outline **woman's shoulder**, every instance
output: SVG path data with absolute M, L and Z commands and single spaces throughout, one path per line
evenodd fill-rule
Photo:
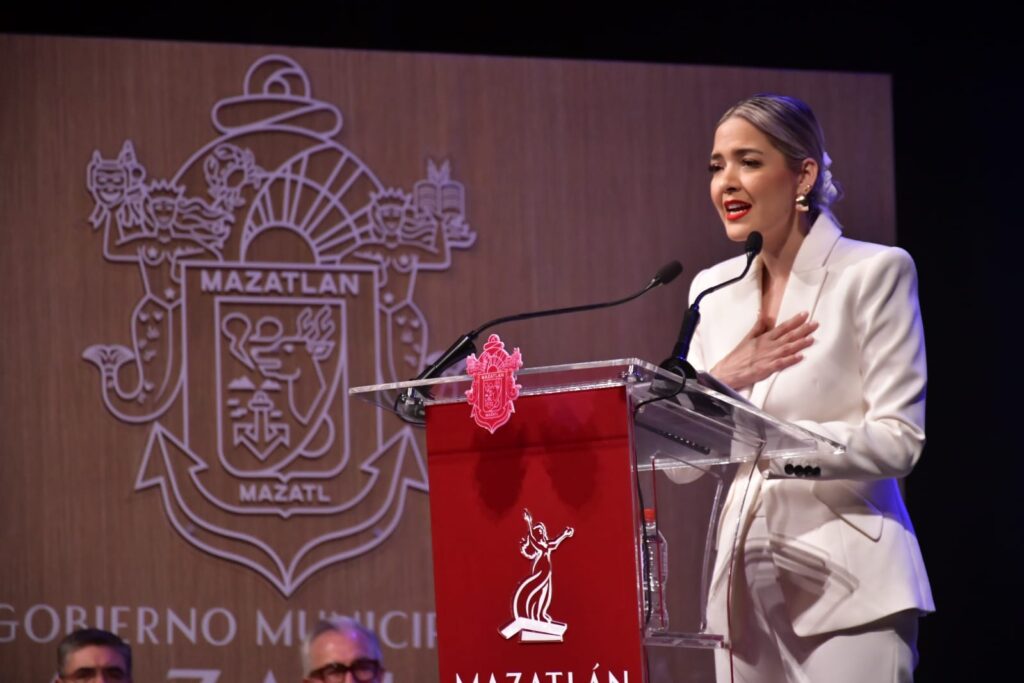
M 740 255 L 715 264 L 697 272 L 694 276 L 690 285 L 688 301 L 692 303 L 701 292 L 715 285 L 731 280 L 741 274 L 746 264 L 746 255 Z M 747 277 L 752 277 L 749 272 Z
M 918 268 L 914 265 L 913 258 L 903 248 L 841 238 L 828 259 L 827 270 L 835 276 L 839 275 L 840 281 L 868 296 L 880 295 L 892 291 L 896 288 L 908 288 L 913 292 L 918 284 Z
M 876 268 L 903 270 L 914 270 L 913 259 L 906 251 L 898 247 L 853 239 L 846 236 L 842 227 L 832 214 L 824 211 L 816 220 L 797 257 L 796 269 L 812 269 L 825 265 L 830 272 L 850 268 L 870 270 Z
M 728 280 L 737 276 L 742 272 L 746 264 L 746 256 L 741 254 L 705 268 L 699 271 L 694 277 L 694 283 L 707 281 L 709 283 Z
M 901 273 L 916 274 L 916 269 L 913 259 L 907 251 L 897 246 L 891 246 L 841 237 L 837 242 L 835 248 L 828 261 L 829 270 L 844 270 L 849 269 L 869 271 L 895 271 Z

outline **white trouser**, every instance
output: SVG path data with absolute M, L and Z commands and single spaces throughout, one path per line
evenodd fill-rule
M 746 590 L 747 595 L 733 595 L 733 646 L 731 651 L 732 667 L 730 672 L 730 650 L 716 651 L 716 679 L 720 683 L 902 683 L 912 681 L 917 658 L 916 648 L 918 613 L 914 611 L 901 612 L 857 628 L 808 637 L 797 636 L 793 631 L 779 583 L 779 577 L 769 551 L 767 527 L 763 515 L 753 518 L 743 550 L 742 563 L 746 582 L 736 582 L 738 592 Z

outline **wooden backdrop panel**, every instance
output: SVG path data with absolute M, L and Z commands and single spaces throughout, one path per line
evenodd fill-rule
M 225 681 L 297 680 L 300 625 L 311 626 L 320 610 L 359 616 L 385 634 L 385 656 L 396 681 L 435 681 L 436 672 L 427 496 L 410 488 L 395 531 L 373 550 L 316 572 L 286 595 L 256 571 L 197 549 L 173 529 L 156 486 L 135 491 L 153 420 L 135 425 L 114 419 L 101 402 L 99 374 L 81 355 L 93 343 L 130 345 L 131 312 L 143 293 L 138 266 L 103 260 L 103 237 L 87 221 L 96 204 L 86 189 L 86 170 L 94 151 L 113 159 L 128 139 L 151 179 L 169 179 L 194 152 L 217 137 L 209 116 L 216 101 L 241 94 L 245 71 L 264 54 L 286 54 L 308 74 L 313 97 L 341 109 L 345 125 L 335 139 L 365 163 L 385 187 L 411 191 L 430 161 L 450 160 L 452 179 L 465 185 L 466 220 L 478 237 L 470 249 L 455 249 L 448 270 L 418 272 L 413 297 L 429 324 L 428 351 L 436 351 L 484 320 L 513 312 L 614 298 L 637 289 L 667 260 L 678 257 L 687 268 L 680 281 L 622 309 L 512 325 L 497 330 L 533 365 L 634 355 L 659 360 L 674 342 L 689 281 L 697 270 L 734 254 L 708 199 L 706 165 L 714 125 L 724 108 L 755 91 L 785 92 L 807 99 L 822 120 L 835 172 L 849 196 L 836 210 L 851 237 L 892 244 L 895 218 L 889 78 L 877 75 L 127 41 L 0 36 L 0 198 L 0 548 L 0 668 L 10 680 L 45 680 L 57 639 L 77 620 L 115 628 L 135 645 L 138 680 L 167 680 L 172 669 L 217 670 Z M 311 532 L 301 518 L 268 518 L 245 527 L 270 545 L 282 547 Z M 367 448 L 375 420 L 364 411 L 352 431 L 357 450 Z M 182 433 L 181 401 L 158 420 L 172 435 Z M 191 367 L 199 378 L 214 368 Z M 386 434 L 400 429 L 385 419 Z

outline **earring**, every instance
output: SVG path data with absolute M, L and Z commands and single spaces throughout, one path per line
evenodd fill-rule
M 797 211 L 802 212 L 808 212 L 810 208 L 810 200 L 806 193 L 810 191 L 804 191 L 797 195 L 795 200 L 796 206 Z

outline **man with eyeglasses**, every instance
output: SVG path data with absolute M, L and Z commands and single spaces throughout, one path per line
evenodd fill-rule
M 77 630 L 65 637 L 58 646 L 57 655 L 57 673 L 54 681 L 62 683 L 131 683 L 131 650 L 127 643 L 114 634 L 100 629 L 87 628 Z
M 380 646 L 376 635 L 351 618 L 337 617 L 319 622 L 302 644 L 303 683 L 381 683 L 384 670 Z

